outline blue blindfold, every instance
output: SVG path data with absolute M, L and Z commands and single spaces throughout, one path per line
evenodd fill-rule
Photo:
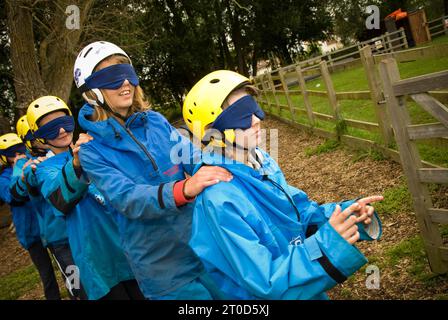
M 35 139 L 31 131 L 32 130 L 28 130 L 28 131 L 23 140 L 28 141 L 33 141 Z
M 34 134 L 34 138 L 40 138 L 50 140 L 56 139 L 58 137 L 61 127 L 67 132 L 73 132 L 75 127 L 74 117 L 70 116 L 64 116 L 55 119 L 49 122 L 38 129 Z
M 231 105 L 220 114 L 212 124 L 211 127 L 216 129 L 222 132 L 228 129 L 242 129 L 244 130 L 250 128 L 252 125 L 252 115 L 256 115 L 259 119 L 263 120 L 265 116 L 264 113 L 255 100 L 251 95 L 246 95 Z
M 134 86 L 139 86 L 139 80 L 137 75 L 132 65 L 128 64 L 115 64 L 95 72 L 85 79 L 85 86 L 84 91 L 91 89 L 117 89 L 121 87 L 123 83 L 126 79 Z
M 3 150 L 0 150 L 0 155 L 8 157 L 15 157 L 16 155 L 16 153 L 25 154 L 26 150 L 26 148 L 24 144 L 18 144 L 16 145 L 15 145 Z

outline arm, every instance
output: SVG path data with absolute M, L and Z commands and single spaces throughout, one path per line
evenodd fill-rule
M 172 153 L 176 155 L 179 154 L 179 157 L 174 156 L 172 159 L 178 158 L 185 171 L 188 175 L 192 176 L 195 168 L 197 164 L 201 162 L 201 150 L 194 145 L 188 138 L 184 136 L 175 128 L 161 115 L 157 114 L 160 119 L 164 125 L 170 137 L 170 141 L 172 141 L 174 146 L 171 150 Z
M 11 200 L 11 195 L 9 190 L 10 178 L 8 175 L 6 170 L 5 170 L 1 173 L 0 178 L 0 199 L 6 203 L 10 204 L 12 199 Z
M 312 234 L 316 230 L 330 218 L 337 205 L 341 206 L 342 211 L 359 200 L 359 198 L 351 200 L 342 201 L 338 203 L 328 203 L 320 205 L 309 199 L 306 193 L 301 190 L 291 186 L 288 186 L 294 201 L 298 208 L 301 215 L 305 216 L 304 220 L 307 221 L 310 227 L 307 234 Z M 357 223 L 360 233 L 360 240 L 376 240 L 380 238 L 382 231 L 382 225 L 376 210 L 372 218 L 372 222 L 367 227 L 362 223 Z
M 87 191 L 88 185 L 87 181 L 82 176 L 78 176 L 73 166 L 73 162 L 70 160 L 60 169 L 51 166 L 44 163 L 37 166 L 35 174 L 38 183 L 41 187 L 40 188 L 42 196 L 53 205 L 56 209 L 64 214 L 70 213 L 79 202 Z
M 219 256 L 224 258 L 217 258 L 210 252 L 204 251 L 204 255 L 198 253 L 203 259 L 223 272 L 255 296 L 266 299 L 304 299 L 311 298 L 333 287 L 339 282 L 343 281 L 366 263 L 366 259 L 357 249 L 342 238 L 331 226 L 328 222 L 323 225 L 316 234 L 308 238 L 300 245 L 289 244 L 286 251 L 279 254 L 275 239 L 266 237 L 270 232 L 264 222 L 257 218 L 259 214 L 249 201 L 240 195 L 238 191 L 230 192 L 226 189 L 225 201 L 215 196 L 209 196 L 208 191 L 198 197 L 195 212 L 195 219 L 209 228 L 215 242 L 220 248 Z
M 29 200 L 27 187 L 25 182 L 22 178 L 23 171 L 22 168 L 28 159 L 19 159 L 14 166 L 9 188 L 12 199 L 18 202 L 25 202 Z

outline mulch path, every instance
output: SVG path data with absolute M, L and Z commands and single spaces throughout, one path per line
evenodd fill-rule
M 307 157 L 304 151 L 306 147 L 316 147 L 323 143 L 324 139 L 310 135 L 272 118 L 268 118 L 262 125 L 267 129 L 278 129 L 279 134 L 278 161 L 289 183 L 294 186 L 305 191 L 311 199 L 319 203 L 339 201 L 364 196 L 380 194 L 386 189 L 402 184 L 403 173 L 399 164 L 387 160 L 375 161 L 367 157 L 358 161 L 353 161 L 355 153 L 345 148 L 339 148 L 331 152 Z M 436 286 L 431 286 L 419 281 L 409 273 L 408 267 L 411 262 L 404 258 L 395 266 L 389 266 L 384 269 L 380 269 L 381 277 L 380 289 L 367 289 L 365 285 L 368 275 L 359 271 L 355 275 L 351 280 L 329 291 L 330 299 L 431 299 L 438 294 L 448 293 L 448 280 L 440 283 Z M 385 250 L 401 242 L 418 234 L 418 227 L 415 219 L 415 215 L 411 212 L 403 212 L 393 215 L 385 215 L 381 217 L 383 225 L 383 235 L 381 240 L 376 242 L 360 243 L 356 246 L 367 256 L 376 256 L 379 265 L 385 259 L 384 254 Z M 20 247 L 14 235 L 5 228 L 0 230 L 0 277 L 31 264 L 28 253 Z M 43 299 L 41 284 L 26 294 L 19 299 Z M 445 191 L 435 202 L 448 206 L 448 195 Z

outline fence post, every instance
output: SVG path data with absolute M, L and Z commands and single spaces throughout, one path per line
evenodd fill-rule
M 387 48 L 388 49 L 387 52 L 389 53 L 394 52 L 394 45 L 392 44 L 389 32 L 387 32 L 385 33 Z
M 296 118 L 294 110 L 294 107 L 291 98 L 289 94 L 289 89 L 285 80 L 285 72 L 283 68 L 282 68 L 280 69 L 279 70 L 279 74 L 280 80 L 282 84 L 283 90 L 285 94 L 286 100 L 290 111 L 291 119 L 295 122 L 296 122 Z
M 403 43 L 405 49 L 408 49 L 409 48 L 407 39 L 405 31 L 403 27 L 399 27 L 401 28 L 398 30 L 402 31 L 400 32 Z
M 436 273 L 443 273 L 447 272 L 447 264 L 444 264 L 442 256 L 439 248 L 443 245 L 442 239 L 438 228 L 438 224 L 432 221 L 431 217 L 428 210 L 432 207 L 432 203 L 429 191 L 427 185 L 421 182 L 419 175 L 419 170 L 422 166 L 418 150 L 415 142 L 410 141 L 407 128 L 411 123 L 410 117 L 406 107 L 406 97 L 402 96 L 396 97 L 394 91 L 393 84 L 400 80 L 400 76 L 396 60 L 390 58 L 383 60 L 380 64 L 380 73 L 387 102 L 387 106 L 395 133 L 395 138 L 398 145 L 402 168 L 407 178 L 409 190 L 412 195 L 414 204 L 415 214 L 424 243 L 432 271 Z
M 306 84 L 300 65 L 296 66 L 296 71 L 298 80 L 305 106 L 308 118 L 312 127 L 316 126 L 315 125 L 315 120 L 314 115 L 312 111 L 312 106 L 310 101 L 309 98 L 306 86 Z
M 270 73 L 268 73 L 268 77 L 269 83 L 271 87 L 272 93 L 274 97 L 275 103 L 277 107 L 278 111 L 278 116 L 280 116 L 281 115 L 280 104 L 276 95 L 276 90 L 275 85 L 272 78 L 272 74 Z
M 266 73 L 260 76 L 262 89 L 263 94 L 265 99 L 268 106 L 269 111 L 271 114 L 272 110 L 272 109 L 270 101 L 268 97 L 268 91 L 266 87 L 265 79 L 266 77 Z
M 327 63 L 325 60 L 320 63 L 320 70 L 327 90 L 327 94 L 331 108 L 332 106 L 333 113 L 333 117 L 335 121 L 336 127 L 336 132 L 339 139 L 342 134 L 342 129 L 341 124 L 342 119 L 340 110 L 337 99 L 336 94 L 330 74 L 328 68 Z
M 442 19 L 442 26 L 445 34 L 448 35 L 448 27 L 446 23 L 445 24 L 445 19 L 448 18 L 448 16 L 443 16 Z
M 360 51 L 361 59 L 368 82 L 370 93 L 371 98 L 374 104 L 374 107 L 380 130 L 386 147 L 389 147 L 394 141 L 389 119 L 388 120 L 386 109 L 384 108 L 385 104 L 381 104 L 383 97 L 380 86 L 376 71 L 375 63 L 370 46 L 366 46 Z

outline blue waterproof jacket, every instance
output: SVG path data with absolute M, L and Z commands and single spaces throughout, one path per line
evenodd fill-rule
M 94 109 L 86 103 L 80 111 L 78 119 L 80 126 L 95 139 L 81 146 L 80 158 L 83 169 L 114 208 L 120 213 L 118 222 L 125 249 L 140 287 L 146 298 L 162 296 L 192 281 L 203 273 L 204 269 L 200 260 L 188 244 L 191 232 L 192 204 L 176 207 L 173 192 L 174 183 L 185 178 L 184 172 L 190 173 L 195 166 L 174 163 L 170 157 L 170 152 L 178 151 L 182 152 L 181 147 L 191 145 L 189 141 L 180 135 L 159 113 L 151 111 L 134 113 L 123 126 L 113 118 L 96 122 L 89 120 Z M 190 147 L 189 154 L 185 154 L 189 161 L 194 153 Z
M 100 193 L 93 184 L 88 184 L 85 178 L 81 175 L 77 175 L 74 169 L 71 155 L 68 151 L 56 155 L 39 164 L 36 170 L 36 177 L 44 198 L 56 208 L 57 215 L 66 217 L 68 238 L 74 261 L 79 270 L 80 280 L 90 300 L 96 300 L 106 295 L 112 287 L 123 281 L 135 278 L 128 263 L 120 243 L 117 225 L 114 217 L 114 213 Z
M 28 197 L 24 197 L 16 198 L 11 196 L 10 187 L 13 170 L 11 167 L 6 167 L 2 172 L 0 176 L 0 197 L 4 202 L 9 204 L 11 210 L 14 226 L 15 224 L 16 235 L 20 244 L 21 244 L 23 248 L 27 249 L 34 243 L 40 240 L 40 233 L 36 213 L 34 208 Z
M 219 156 L 211 154 L 203 154 L 203 163 L 219 165 L 233 173 L 233 180 L 227 184 L 223 182 L 205 189 L 197 198 L 193 218 L 192 237 L 190 243 L 223 293 L 234 299 L 327 299 L 325 291 L 342 282 L 367 262 L 362 253 L 339 235 L 327 221 L 335 209 L 336 203 L 320 205 L 310 200 L 303 191 L 288 185 L 282 172 L 275 161 L 267 153 L 262 152 L 264 159 L 261 169 L 255 170 L 245 164 L 227 159 L 226 165 Z M 376 212 L 374 222 L 376 229 L 376 239 L 382 232 Z M 360 224 L 361 239 L 372 239 Z M 354 200 L 339 203 L 343 209 L 352 204 Z
M 23 166 L 28 159 L 19 159 L 16 164 L 10 186 L 11 194 L 16 200 L 25 197 L 29 197 L 32 206 L 37 216 L 40 232 L 40 236 L 42 243 L 45 247 L 63 245 L 68 243 L 68 239 L 66 229 L 66 223 L 64 217 L 58 217 L 55 215 L 53 206 L 47 202 L 43 198 L 37 185 L 35 174 L 32 170 L 31 166 L 29 166 L 23 171 L 25 178 L 25 183 L 21 178 Z

